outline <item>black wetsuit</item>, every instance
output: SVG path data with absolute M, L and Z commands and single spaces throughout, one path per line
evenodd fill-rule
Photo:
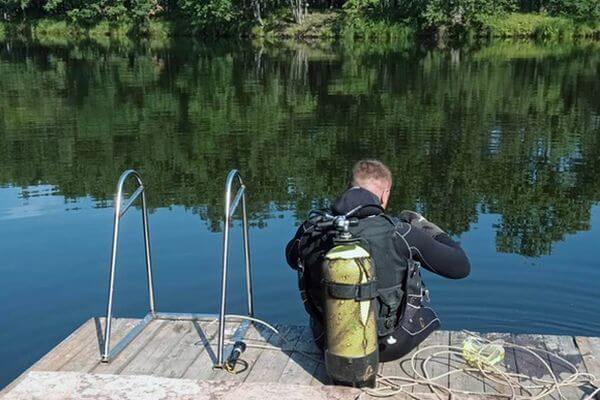
M 413 259 L 417 260 L 427 269 L 432 272 L 447 278 L 454 279 L 462 279 L 469 275 L 470 271 L 470 264 L 466 255 L 458 243 L 454 241 L 445 233 L 441 233 L 432 238 L 421 229 L 406 223 L 402 223 L 399 228 L 398 231 L 404 238 L 410 247 L 410 252 L 407 248 L 404 254 L 408 257 L 412 254 Z
M 424 230 L 399 219 L 383 215 L 376 196 L 367 190 L 359 188 L 352 188 L 342 194 L 330 211 L 337 215 L 345 214 L 359 206 L 363 207 L 360 211 L 359 219 L 384 216 L 393 225 L 388 234 L 392 236 L 374 257 L 377 266 L 379 260 L 379 271 L 387 272 L 395 269 L 402 260 L 411 258 L 420 262 L 422 266 L 432 272 L 450 279 L 462 279 L 470 273 L 470 263 L 462 248 L 445 233 L 441 232 L 433 236 Z M 311 324 L 318 345 L 322 346 L 322 326 L 319 322 L 322 309 L 319 305 L 319 290 L 320 278 L 318 273 L 324 252 L 328 250 L 326 241 L 302 240 L 308 235 L 314 237 L 316 233 L 310 233 L 310 221 L 306 221 L 298 230 L 295 236 L 286 246 L 286 257 L 289 265 L 298 270 L 299 259 L 308 264 L 305 273 L 313 273 L 313 277 L 304 278 L 304 289 L 308 289 L 303 295 L 307 309 L 311 315 Z M 419 331 L 417 326 L 414 335 L 407 333 L 406 322 L 398 321 L 394 332 L 389 330 L 379 337 L 380 346 L 380 359 L 384 361 L 396 359 L 407 353 L 439 326 L 439 321 L 433 310 L 427 307 L 421 307 L 419 298 L 419 309 L 414 319 L 429 321 L 427 328 Z

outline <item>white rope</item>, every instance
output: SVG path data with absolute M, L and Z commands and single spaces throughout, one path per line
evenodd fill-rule
M 537 378 L 518 373 L 511 373 L 504 371 L 497 366 L 477 363 L 477 368 L 469 368 L 460 347 L 441 345 L 424 346 L 412 354 L 410 365 L 415 378 L 396 376 L 378 376 L 376 388 L 365 388 L 363 392 L 373 397 L 388 397 L 400 394 L 411 395 L 406 389 L 418 385 L 426 385 L 436 394 L 445 393 L 451 396 L 458 394 L 476 396 L 486 396 L 484 392 L 467 391 L 449 388 L 436 382 L 443 378 L 460 373 L 479 373 L 483 377 L 508 388 L 511 392 L 507 394 L 494 393 L 494 396 L 503 396 L 510 399 L 529 400 L 538 400 L 550 395 L 556 393 L 559 399 L 571 400 L 565 397 L 561 390 L 567 387 L 575 387 L 594 382 L 597 378 L 591 374 L 579 371 L 575 365 L 562 357 L 548 351 L 528 346 L 523 346 L 504 341 L 492 341 L 469 332 L 466 333 L 483 342 L 488 343 L 500 344 L 506 348 L 512 348 L 527 352 L 540 361 L 550 378 Z M 444 373 L 430 377 L 427 366 L 430 360 L 441 355 L 455 356 L 466 365 L 460 368 L 456 368 Z M 563 379 L 556 376 L 548 362 L 540 356 L 538 352 L 545 353 L 563 363 L 572 371 L 570 375 Z M 435 352 L 426 357 L 421 366 L 422 373 L 417 366 L 416 359 L 424 353 L 433 350 Z M 600 392 L 599 388 L 583 400 L 592 400 L 596 394 Z M 534 384 L 526 384 L 518 379 L 528 379 Z
M 270 324 L 262 320 L 257 318 L 244 315 L 229 314 L 225 314 L 225 319 L 232 319 L 232 318 L 251 321 L 256 322 L 265 326 L 277 334 L 280 335 L 279 331 L 273 326 Z
M 452 389 L 436 381 L 461 373 L 465 374 L 472 373 L 479 374 L 484 378 L 509 389 L 510 394 L 494 393 L 494 397 L 504 397 L 514 400 L 539 400 L 556 392 L 560 400 L 568 400 L 560 390 L 569 387 L 578 387 L 585 384 L 592 384 L 598 379 L 592 374 L 580 371 L 573 363 L 558 355 L 543 349 L 520 345 L 502 340 L 496 340 L 492 341 L 471 332 L 464 332 L 468 335 L 484 343 L 500 345 L 504 347 L 524 351 L 540 361 L 550 378 L 540 378 L 529 376 L 519 373 L 507 372 L 495 365 L 491 365 L 480 362 L 476 362 L 476 368 L 469 366 L 464 358 L 462 348 L 448 345 L 432 345 L 423 347 L 414 352 L 410 360 L 411 372 L 414 377 L 404 376 L 386 376 L 378 374 L 376 388 L 363 388 L 363 393 L 373 397 L 389 397 L 402 394 L 418 400 L 418 395 L 406 390 L 415 386 L 427 386 L 439 397 L 442 392 L 449 395 L 451 399 L 453 395 L 485 396 L 491 393 Z M 427 367 L 430 360 L 441 355 L 455 356 L 465 365 L 434 376 L 429 376 Z M 298 353 L 318 363 L 323 363 L 323 360 L 305 352 L 294 349 L 293 344 L 271 324 L 257 318 L 247 316 L 230 314 L 225 317 L 252 321 L 263 325 L 271 330 L 284 341 L 292 346 L 290 350 Z M 548 362 L 538 354 L 541 352 L 556 359 L 569 368 L 572 372 L 565 378 L 557 377 Z M 246 344 L 250 347 L 280 351 L 280 347 L 263 344 Z M 436 350 L 424 359 L 420 369 L 417 366 L 417 360 L 424 352 Z M 583 400 L 593 400 L 596 395 L 600 393 L 600 388 L 598 388 Z M 524 384 L 523 379 L 531 380 L 532 384 Z M 478 351 L 483 352 L 483 347 Z
M 290 345 L 290 350 L 298 353 L 318 363 L 322 364 L 323 360 L 317 358 L 310 354 L 298 350 L 294 350 L 295 344 L 288 340 L 280 331 L 270 324 L 260 319 L 253 317 L 242 315 L 230 314 L 226 314 L 224 319 L 232 319 L 232 318 L 252 321 L 263 325 L 272 331 L 288 344 Z M 262 349 L 282 351 L 280 347 L 266 345 L 254 344 L 250 344 L 246 343 L 247 347 L 262 348 Z

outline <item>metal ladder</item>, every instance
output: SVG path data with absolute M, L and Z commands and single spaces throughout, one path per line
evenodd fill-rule
M 104 345 L 101 357 L 102 362 L 109 362 L 117 356 L 123 349 L 137 337 L 150 322 L 154 320 L 194 321 L 219 318 L 217 359 L 213 367 L 222 367 L 224 363 L 225 319 L 226 315 L 226 298 L 229 246 L 229 239 L 231 219 L 240 203 L 242 204 L 243 236 L 243 244 L 245 263 L 248 316 L 252 318 L 254 314 L 247 214 L 245 197 L 246 187 L 238 171 L 233 169 L 228 174 L 225 185 L 225 198 L 221 288 L 220 314 L 174 313 L 156 312 L 150 247 L 148 217 L 144 186 L 140 174 L 131 169 L 124 172 L 118 180 L 114 205 L 114 221 L 107 310 L 104 337 Z M 110 342 L 114 289 L 120 220 L 125 213 L 141 195 L 142 218 L 149 303 L 149 311 L 143 319 L 135 326 L 111 349 Z M 129 177 L 135 177 L 138 187 L 123 205 L 123 186 Z M 235 342 L 242 339 L 251 322 L 247 320 L 243 320 L 234 333 L 232 341 Z M 238 185 L 237 191 L 232 201 L 232 188 L 237 181 Z

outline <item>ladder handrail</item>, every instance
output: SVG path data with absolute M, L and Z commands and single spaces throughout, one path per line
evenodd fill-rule
M 131 168 L 122 173 L 117 184 L 117 189 L 114 202 L 114 217 L 109 285 L 107 312 L 105 324 L 104 345 L 102 356 L 102 361 L 109 361 L 110 355 L 110 339 L 114 288 L 120 221 L 126 212 L 141 195 L 142 217 L 144 240 L 146 270 L 149 300 L 150 316 L 155 316 L 155 302 L 152 269 L 150 244 L 148 218 L 145 193 L 145 189 L 140 174 Z M 127 200 L 127 204 L 123 205 L 123 188 L 125 183 L 130 176 L 134 176 L 139 186 Z M 140 329 L 143 329 L 143 325 L 140 325 Z
M 101 357 L 102 362 L 109 362 L 116 356 L 143 331 L 146 326 L 155 320 L 182 320 L 197 321 L 206 318 L 219 318 L 218 345 L 218 356 L 214 367 L 223 367 L 223 359 L 225 333 L 226 299 L 229 246 L 229 236 L 231 220 L 240 203 L 242 207 L 243 232 L 243 243 L 245 264 L 248 315 L 253 318 L 254 312 L 253 297 L 246 202 L 246 188 L 238 171 L 233 169 L 228 174 L 225 185 L 225 224 L 223 238 L 223 251 L 220 314 L 216 315 L 211 314 L 173 313 L 156 312 L 150 246 L 148 217 L 145 194 L 145 189 L 140 174 L 131 169 L 124 172 L 119 178 L 114 203 L 114 217 L 107 311 L 104 335 L 104 342 Z M 144 235 L 145 258 L 150 309 L 146 316 L 136 325 L 111 349 L 110 340 L 118 244 L 120 221 L 126 212 L 133 204 L 141 196 L 142 219 Z M 125 182 L 131 177 L 135 177 L 138 187 L 128 199 L 123 199 L 123 189 Z M 233 340 L 241 340 L 250 325 L 250 321 L 242 321 L 233 335 Z M 237 182 L 239 186 L 232 201 L 233 185 Z
M 229 243 L 229 236 L 231 219 L 241 200 L 242 208 L 243 242 L 246 277 L 246 283 L 248 314 L 251 318 L 254 314 L 253 297 L 251 274 L 251 268 L 249 246 L 248 227 L 246 203 L 246 187 L 238 171 L 234 169 L 228 173 L 225 185 L 225 204 L 224 209 L 225 213 L 223 240 L 222 271 L 221 290 L 221 298 L 219 318 L 218 344 L 217 361 L 216 367 L 223 367 L 223 361 L 224 339 L 225 331 L 226 301 Z M 237 177 L 239 187 L 232 202 L 232 189 Z

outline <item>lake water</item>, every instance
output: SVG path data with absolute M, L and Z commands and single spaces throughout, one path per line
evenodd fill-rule
M 364 157 L 379 157 L 391 167 L 395 177 L 390 213 L 416 208 L 460 240 L 472 260 L 472 275 L 464 281 L 449 281 L 424 273 L 444 328 L 600 336 L 598 284 L 600 277 L 600 43 L 568 44 L 501 43 L 457 49 L 407 44 L 381 45 L 350 43 L 321 48 L 230 43 L 202 44 L 183 41 L 160 45 L 120 43 L 1 43 L 0 57 L 0 387 L 9 382 L 85 320 L 105 313 L 112 224 L 112 199 L 119 174 L 130 167 L 139 170 L 146 183 L 151 210 L 150 223 L 158 310 L 178 312 L 217 312 L 224 180 L 230 168 L 239 168 L 247 182 L 257 316 L 274 322 L 303 324 L 307 321 L 296 287 L 296 276 L 284 261 L 283 248 L 310 208 L 322 206 L 345 187 L 352 162 Z M 119 316 L 142 317 L 147 307 L 139 209 L 132 209 L 123 220 L 114 312 Z M 233 232 L 229 311 L 243 311 L 245 305 L 238 219 Z

